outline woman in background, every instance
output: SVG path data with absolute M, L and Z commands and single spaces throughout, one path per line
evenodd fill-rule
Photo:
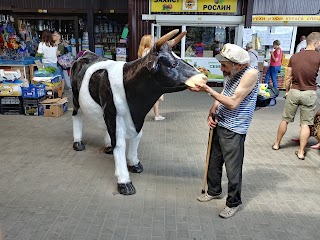
M 47 67 L 51 66 L 57 69 L 57 50 L 58 48 L 53 39 L 52 36 L 51 32 L 47 30 L 44 30 L 42 34 L 41 42 L 39 43 L 37 53 L 43 54 L 42 61 L 42 62 L 46 68 Z
M 265 78 L 265 83 L 268 84 L 269 82 L 270 74 L 273 83 L 273 87 L 276 88 L 278 88 L 277 77 L 279 70 L 280 72 L 281 67 L 282 53 L 282 49 L 280 48 L 280 44 L 281 44 L 279 40 L 275 40 L 273 43 L 274 52 L 272 49 L 270 52 L 270 65 L 266 73 Z
M 154 41 L 152 35 L 144 35 L 141 39 L 138 51 L 138 58 L 141 58 L 147 55 L 152 47 L 153 47 Z M 164 100 L 164 96 L 162 95 L 157 101 L 154 105 L 153 108 L 155 116 L 154 120 L 157 121 L 163 120 L 166 118 L 159 114 L 159 100 L 163 101 Z

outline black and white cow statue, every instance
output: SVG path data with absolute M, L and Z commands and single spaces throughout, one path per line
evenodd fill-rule
M 185 90 L 187 87 L 184 83 L 189 79 L 205 79 L 206 77 L 193 67 L 175 55 L 172 51 L 172 47 L 175 45 L 185 36 L 186 32 L 182 33 L 175 38 L 170 40 L 173 36 L 177 34 L 179 30 L 174 30 L 159 39 L 149 53 L 149 54 L 142 58 L 131 62 L 120 62 L 104 59 L 89 51 L 85 52 L 72 66 L 71 71 L 74 111 L 73 109 L 73 133 L 74 139 L 73 148 L 77 151 L 81 151 L 85 149 L 82 139 L 82 124 L 83 126 L 82 114 L 88 115 L 91 119 L 103 124 L 105 129 L 105 153 L 114 153 L 115 165 L 115 174 L 118 180 L 118 190 L 120 194 L 128 195 L 135 194 L 136 190 L 130 180 L 129 171 L 135 173 L 139 173 L 143 171 L 143 167 L 138 158 L 137 153 L 138 146 L 142 135 L 142 129 L 145 117 L 152 107 L 162 94 Z M 126 140 L 130 141 L 129 142 L 127 155 L 126 159 Z

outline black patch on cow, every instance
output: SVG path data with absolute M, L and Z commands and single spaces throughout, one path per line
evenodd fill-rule
M 133 122 L 138 133 L 141 131 L 144 121 L 145 117 L 155 103 L 164 92 L 162 88 L 150 79 L 151 75 L 147 68 L 143 68 L 141 63 L 141 69 L 139 69 L 140 65 L 135 62 L 129 62 L 124 65 L 124 74 L 123 78 L 124 82 L 124 86 L 127 100 Z M 136 61 L 141 61 L 140 59 Z
M 108 74 L 106 70 L 97 70 L 91 77 L 89 84 L 89 90 L 90 94 L 94 101 L 102 107 L 104 115 L 104 120 L 111 139 L 111 145 L 115 148 L 116 142 L 116 109 L 114 104 L 112 91 L 110 86 L 110 82 L 108 78 Z M 100 61 L 108 60 L 99 56 L 91 52 L 86 52 L 80 59 L 73 64 L 71 73 L 72 85 L 73 96 L 74 110 L 73 115 L 76 115 L 79 108 L 79 92 L 83 78 L 87 69 L 93 64 Z

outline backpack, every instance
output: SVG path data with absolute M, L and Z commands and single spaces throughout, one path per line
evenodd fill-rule
M 267 91 L 269 92 L 270 96 L 270 97 L 258 95 L 257 98 L 256 107 L 262 107 L 271 106 L 275 106 L 277 102 L 276 103 L 276 99 L 279 95 L 279 91 L 278 89 L 271 86 L 268 86 Z

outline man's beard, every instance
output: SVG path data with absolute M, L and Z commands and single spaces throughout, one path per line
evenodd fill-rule
M 224 76 L 224 81 L 227 81 L 234 78 L 234 76 L 240 71 L 237 71 L 234 67 L 229 74 L 228 72 L 228 74 L 224 72 L 223 74 Z

